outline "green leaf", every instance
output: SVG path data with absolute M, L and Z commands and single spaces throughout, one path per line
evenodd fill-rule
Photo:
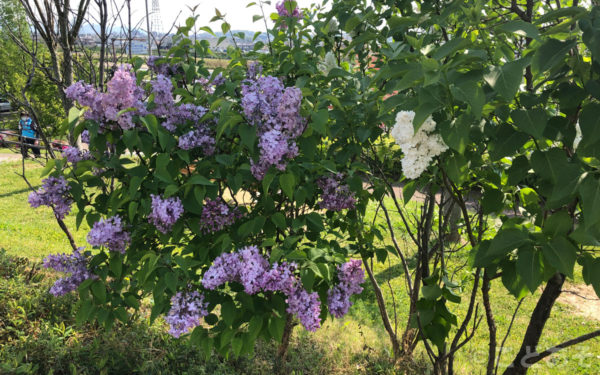
M 158 122 L 155 116 L 153 115 L 147 115 L 141 118 L 142 123 L 146 126 L 146 127 L 151 135 L 156 139 L 158 135 Z
M 249 150 L 253 150 L 255 141 L 257 137 L 256 136 L 256 128 L 248 125 L 246 124 L 242 124 L 239 128 L 240 139 L 243 145 L 245 145 Z
M 101 281 L 97 280 L 92 283 L 91 288 L 92 293 L 94 296 L 98 301 L 98 302 L 102 304 L 106 302 L 106 287 Z
M 327 128 L 326 126 L 328 121 L 329 109 L 322 109 L 314 113 L 311 116 L 312 121 L 311 126 L 314 130 L 323 135 L 327 134 Z
M 515 298 L 520 299 L 526 296 L 528 287 L 524 281 L 517 272 L 516 266 L 516 262 L 511 261 L 503 263 L 502 268 L 502 280 L 503 284 L 506 288 Z
M 439 286 L 435 285 L 426 285 L 422 287 L 422 294 L 425 299 L 430 300 L 437 300 L 442 294 L 442 290 Z
M 271 335 L 275 341 L 280 341 L 282 340 L 285 323 L 285 319 L 283 318 L 275 317 L 271 317 L 268 327 L 268 330 Z
M 461 37 L 455 37 L 442 45 L 433 53 L 432 58 L 439 61 L 447 56 L 451 56 L 457 51 L 464 48 L 470 44 L 468 41 Z
M 482 114 L 483 107 L 485 104 L 486 99 L 485 94 L 482 88 L 474 81 L 465 80 L 463 81 L 451 86 L 450 89 L 453 97 L 470 105 L 472 115 L 476 118 L 480 118 Z
M 574 40 L 561 41 L 553 38 L 549 38 L 536 50 L 533 56 L 531 66 L 532 72 L 536 75 L 550 69 L 564 59 L 568 52 L 570 50 L 576 46 L 576 41 Z
M 530 168 L 529 161 L 526 156 L 522 155 L 514 159 L 511 166 L 508 171 L 508 176 L 507 185 L 516 185 L 520 183 L 527 175 Z
M 260 315 L 254 315 L 251 319 L 248 326 L 248 333 L 251 337 L 256 338 L 259 334 L 262 328 L 263 324 L 263 317 Z
M 588 175 L 579 186 L 579 192 L 583 201 L 582 208 L 584 219 L 584 224 L 586 229 L 590 229 L 596 226 L 600 221 L 600 181 L 596 179 L 591 175 Z
M 529 241 L 528 234 L 525 230 L 517 228 L 508 228 L 506 229 L 501 229 L 495 237 L 490 242 L 484 241 L 481 243 L 476 253 L 474 263 L 476 267 L 486 267 L 494 261 L 502 258 L 511 251 L 528 243 Z
M 496 130 L 495 137 L 495 142 L 489 143 L 489 154 L 493 161 L 501 159 L 506 156 L 512 155 L 524 145 L 528 138 L 526 134 L 515 130 L 510 124 L 499 124 Z
M 484 80 L 501 96 L 508 101 L 512 101 L 518 90 L 523 79 L 523 71 L 529 63 L 527 57 L 519 60 L 509 62 L 501 66 L 491 67 L 489 72 L 484 76 Z
M 552 242 L 545 244 L 542 250 L 545 259 L 555 268 L 562 273 L 573 279 L 573 272 L 575 263 L 577 256 L 577 249 L 565 236 L 557 236 L 553 238 Z
M 503 202 L 504 198 L 504 194 L 501 190 L 490 188 L 486 188 L 483 195 L 482 202 L 481 201 L 483 212 L 484 214 L 497 213 L 501 212 L 504 206 Z
M 270 216 L 271 221 L 280 229 L 286 229 L 287 227 L 285 216 L 280 212 L 277 212 Z
M 521 110 L 516 110 L 511 113 L 512 118 L 516 127 L 521 130 L 533 136 L 537 139 L 541 139 L 543 135 L 548 119 L 546 111 L 538 108 L 539 109 Z
M 495 31 L 500 32 L 511 33 L 519 36 L 532 38 L 533 39 L 538 39 L 540 36 L 538 29 L 533 24 L 520 20 L 512 20 L 499 26 L 495 28 Z
M 294 189 L 296 182 L 295 177 L 293 173 L 288 173 L 281 175 L 279 179 L 280 181 L 280 185 L 284 193 L 291 199 L 293 199 Z
M 569 214 L 565 210 L 561 210 L 552 214 L 552 215 L 547 218 L 542 229 L 544 234 L 546 234 L 549 238 L 553 238 L 560 235 L 566 235 L 571 229 L 573 225 L 573 221 Z
M 232 326 L 236 313 L 236 308 L 233 302 L 229 301 L 225 302 L 221 305 L 221 315 L 223 319 L 228 326 Z
M 530 247 L 518 250 L 518 257 L 516 263 L 516 269 L 520 276 L 525 282 L 531 292 L 534 293 L 543 280 L 543 263 L 541 253 Z
M 196 185 L 212 186 L 215 184 L 202 175 L 196 174 L 191 177 L 188 181 L 189 184 Z

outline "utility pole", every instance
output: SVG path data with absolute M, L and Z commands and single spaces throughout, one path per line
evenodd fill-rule
M 151 49 L 150 21 L 148 4 L 148 0 L 145 0 L 146 17 L 147 29 L 147 36 L 148 50 L 148 54 L 149 58 L 152 54 Z

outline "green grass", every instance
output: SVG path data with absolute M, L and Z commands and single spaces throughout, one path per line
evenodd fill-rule
M 38 366 L 37 373 L 42 373 L 52 363 L 57 372 L 70 370 L 60 367 L 63 362 L 76 364 L 78 373 L 117 373 L 121 371 L 132 373 L 168 373 L 213 374 L 274 374 L 275 343 L 257 343 L 255 357 L 235 360 L 212 357 L 207 361 L 184 340 L 172 340 L 165 332 L 165 326 L 160 321 L 149 327 L 144 319 L 108 333 L 94 326 L 76 327 L 71 312 L 74 295 L 55 299 L 45 293 L 55 275 L 42 273 L 39 281 L 26 283 L 26 269 L 20 276 L 6 279 L 0 275 L 0 300 L 7 301 L 0 309 L 0 362 L 9 361 L 13 367 L 30 364 Z M 395 374 L 389 362 L 391 355 L 387 335 L 383 329 L 372 289 L 369 283 L 365 283 L 365 290 L 356 300 L 348 315 L 341 319 L 328 319 L 317 333 L 310 333 L 297 326 L 291 343 L 285 373 L 306 374 Z M 37 260 L 50 253 L 65 252 L 70 249 L 64 235 L 55 223 L 52 212 L 45 208 L 32 209 L 27 205 L 28 187 L 15 172 L 20 172 L 20 163 L 1 163 L 0 168 L 0 248 L 5 248 L 7 254 Z M 530 374 L 600 374 L 600 339 L 595 339 L 559 352 L 534 366 Z M 547 324 L 539 348 L 544 349 L 566 340 L 600 328 L 600 322 L 579 316 L 573 306 L 557 303 Z M 391 256 L 385 264 L 374 263 L 374 272 L 383 292 L 393 321 L 392 295 L 395 299 L 398 333 L 402 332 L 408 317 L 408 299 L 405 294 L 404 277 L 397 259 Z M 484 318 L 473 339 L 457 355 L 456 368 L 459 374 L 483 374 L 487 355 L 487 327 Z M 517 350 L 540 291 L 534 295 L 526 297 L 516 318 L 511 335 L 506 342 L 500 370 L 510 361 Z M 503 338 L 517 302 L 503 287 L 499 279 L 492 283 L 491 297 L 498 328 L 498 340 Z M 427 360 L 423 348 L 418 346 L 411 370 L 402 369 L 400 373 L 427 374 Z M 41 184 L 39 165 L 28 161 L 26 175 L 33 186 Z M 400 241 L 410 258 L 411 247 L 403 235 L 401 222 L 396 214 L 392 219 Z M 79 231 L 73 231 L 77 244 L 83 247 L 88 229 L 84 223 Z M 466 267 L 456 273 L 455 280 L 470 282 L 470 271 Z M 465 304 L 449 306 L 460 318 L 467 309 Z M 65 219 L 68 227 L 75 228 L 73 213 Z M 450 261 L 452 266 L 457 266 L 466 259 L 459 257 Z
M 29 257 L 27 258 L 38 260 L 49 254 L 55 253 L 70 252 L 71 248 L 66 237 L 57 224 L 51 209 L 47 207 L 31 208 L 28 204 L 27 198 L 31 190 L 23 179 L 17 174 L 21 172 L 21 163 L 0 163 L 0 248 L 5 248 L 9 254 Z M 75 230 L 75 217 L 72 213 L 65 219 L 66 225 L 70 228 L 78 246 L 85 246 L 85 236 L 89 230 L 84 222 L 79 231 Z M 40 172 L 41 168 L 39 164 L 29 161 L 26 165 L 26 176 L 29 182 L 34 188 L 38 188 L 41 184 Z

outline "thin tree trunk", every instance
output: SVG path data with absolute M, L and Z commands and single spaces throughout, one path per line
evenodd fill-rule
M 546 284 L 544 291 L 540 297 L 532 314 L 520 349 L 510 366 L 504 371 L 503 375 L 518 375 L 525 374 L 531 365 L 527 363 L 527 359 L 535 356 L 536 350 L 545 325 L 549 317 L 554 304 L 561 293 L 562 287 L 566 277 L 562 274 L 556 273 Z
M 367 272 L 370 281 L 373 287 L 380 312 L 385 329 L 388 334 L 392 347 L 395 361 L 398 361 L 402 357 L 402 353 L 399 341 L 392 326 L 388 315 L 383 296 L 381 289 L 378 283 L 374 277 L 371 267 L 370 267 L 366 258 L 362 256 L 363 264 Z

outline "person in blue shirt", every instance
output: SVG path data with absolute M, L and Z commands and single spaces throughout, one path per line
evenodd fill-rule
M 40 151 L 38 147 L 36 147 L 37 143 L 38 134 L 37 133 L 36 127 L 33 121 L 25 111 L 21 112 L 21 117 L 19 121 L 19 130 L 22 142 L 23 142 L 22 151 L 24 157 L 28 157 L 28 148 L 31 148 L 35 157 L 40 157 Z M 23 144 L 29 144 L 29 147 Z

